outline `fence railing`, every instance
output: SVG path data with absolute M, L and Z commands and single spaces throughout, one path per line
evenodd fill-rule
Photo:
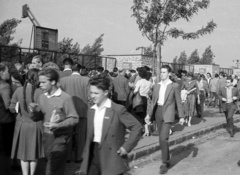
M 72 58 L 74 62 L 76 62 L 90 69 L 95 69 L 99 66 L 103 66 L 105 69 L 109 62 L 115 66 L 116 66 L 116 60 L 115 58 L 101 57 L 103 56 L 93 55 L 77 54 L 75 53 L 63 52 L 47 50 L 23 48 L 19 47 L 12 46 L 8 46 L 0 45 L 0 63 L 1 61 L 14 62 L 22 62 L 27 63 L 31 62 L 32 57 L 35 55 L 39 54 L 43 56 L 43 62 L 46 63 L 51 61 L 57 64 L 58 64 L 61 68 L 63 59 L 67 57 Z

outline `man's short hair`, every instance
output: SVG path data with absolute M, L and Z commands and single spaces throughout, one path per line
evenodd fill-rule
M 55 69 L 51 68 L 48 68 L 44 69 L 39 72 L 39 76 L 44 76 L 48 77 L 49 81 L 55 81 L 57 83 L 59 80 L 59 75 L 57 71 Z
M 103 91 L 111 89 L 110 88 L 110 80 L 108 78 L 104 77 L 93 77 L 89 82 L 90 86 L 95 86 L 99 89 L 103 90 Z
M 72 67 L 72 71 L 77 72 L 79 72 L 82 67 L 79 63 L 77 63 Z
M 66 58 L 63 60 L 63 64 L 66 65 L 73 65 L 73 60 L 70 58 Z
M 101 74 L 104 70 L 104 68 L 100 66 L 97 68 L 98 73 L 99 71 Z
M 207 74 L 211 77 L 211 73 L 208 72 Z
M 216 78 L 220 77 L 219 76 L 216 72 L 215 77 Z
M 167 70 L 170 74 L 172 71 L 171 67 L 168 65 L 164 65 L 160 68 L 163 69 L 167 69 Z
M 118 72 L 118 68 L 116 67 L 114 67 L 113 70 L 113 72 Z

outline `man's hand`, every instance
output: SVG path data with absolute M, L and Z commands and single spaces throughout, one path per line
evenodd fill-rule
M 150 124 L 151 123 L 150 118 L 150 117 L 151 116 L 147 115 L 144 120 L 145 120 L 146 125 L 147 124 Z
M 117 152 L 121 157 L 126 156 L 127 156 L 128 153 L 126 151 L 123 147 L 120 147 L 120 148 Z
M 237 97 L 235 96 L 234 95 L 233 100 L 237 100 Z
M 58 124 L 57 123 L 53 123 L 48 122 L 44 123 L 44 126 L 48 128 L 49 128 L 50 131 L 56 131 L 54 130 L 58 129 Z
M 185 121 L 184 118 L 182 118 L 179 120 L 179 124 L 183 125 Z
M 223 99 L 221 100 L 226 102 L 227 101 L 226 98 L 221 98 Z
M 29 103 L 28 107 L 30 112 L 34 112 L 37 111 L 38 104 L 36 103 Z

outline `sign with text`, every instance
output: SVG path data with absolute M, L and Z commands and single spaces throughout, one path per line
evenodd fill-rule
M 35 26 L 34 35 L 34 49 L 52 50 L 57 50 L 58 46 L 58 30 L 56 29 L 45 28 L 43 27 Z

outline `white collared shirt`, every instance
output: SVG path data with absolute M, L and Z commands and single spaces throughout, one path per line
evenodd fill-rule
M 151 82 L 146 80 L 147 79 L 140 79 L 142 80 L 138 80 L 135 86 L 134 93 L 139 92 L 140 95 L 143 96 L 148 97 L 148 93 L 152 86 L 152 83 Z
M 79 75 L 79 76 L 81 75 L 77 72 L 74 72 L 70 75 Z
M 159 84 L 161 85 L 160 88 L 159 93 L 159 97 L 157 103 L 158 105 L 163 106 L 164 104 L 165 94 L 167 86 L 173 82 L 169 79 L 165 81 L 168 81 L 163 84 L 162 80 Z
M 71 70 L 72 72 L 72 69 L 70 68 L 65 68 L 63 71 Z
M 46 95 L 48 97 L 46 98 L 51 98 L 56 96 L 60 96 L 62 92 L 61 88 L 58 88 L 56 92 L 55 90 L 55 93 L 51 95 L 50 96 L 47 92 L 43 94 Z
M 100 143 L 101 141 L 102 135 L 103 121 L 105 117 L 106 107 L 107 108 L 111 108 L 111 100 L 109 99 L 107 99 L 102 107 L 100 109 L 96 104 L 90 108 L 95 109 L 94 122 L 94 135 L 93 142 L 95 142 Z M 107 116 L 106 117 L 110 117 L 108 116 Z

